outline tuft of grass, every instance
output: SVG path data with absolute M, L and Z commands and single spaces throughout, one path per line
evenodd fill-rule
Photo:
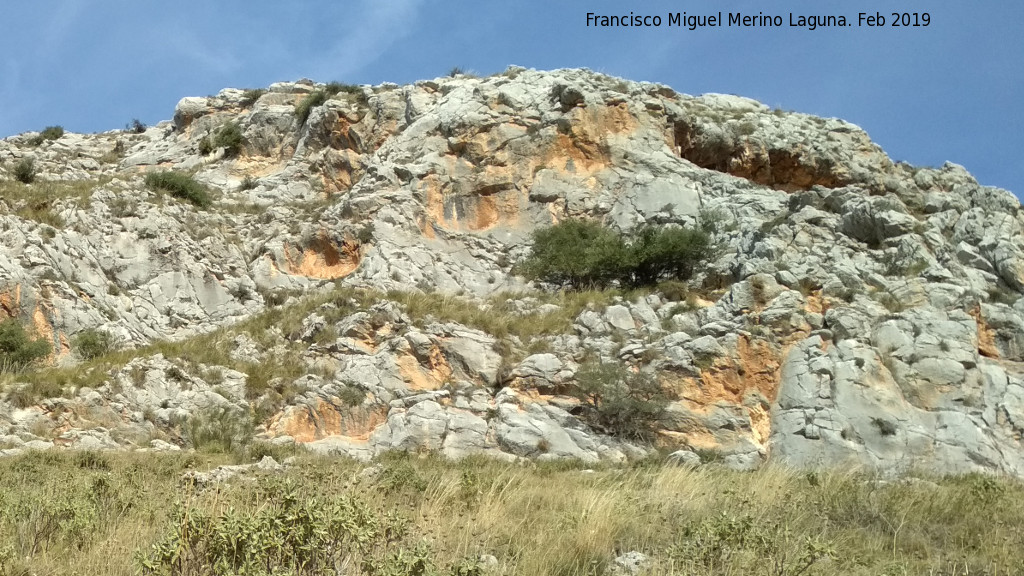
M 367 102 L 367 98 L 361 87 L 354 85 L 335 82 L 330 82 L 323 88 L 314 91 L 309 94 L 298 103 L 295 108 L 295 114 L 298 119 L 300 126 L 306 123 L 310 114 L 313 109 L 322 105 L 335 95 L 342 93 L 354 96 L 360 104 L 365 106 Z
M 309 94 L 298 103 L 295 108 L 295 114 L 298 120 L 300 126 L 305 124 L 310 114 L 313 109 L 322 105 L 328 100 L 329 96 L 325 90 L 317 90 Z
M 208 208 L 212 202 L 208 189 L 189 175 L 183 173 L 170 171 L 149 172 L 145 178 L 145 184 L 152 189 L 165 191 L 176 197 L 186 200 L 201 208 Z
M 59 204 L 68 204 L 80 208 L 87 208 L 92 193 L 97 187 L 110 182 L 110 178 L 105 177 L 100 179 L 68 181 L 34 181 L 28 184 L 6 181 L 0 182 L 0 195 L 14 207 L 14 213 L 21 218 L 38 222 L 59 229 L 65 227 L 65 222 L 55 209 Z
M 184 422 L 182 433 L 189 447 L 201 452 L 226 454 L 243 453 L 252 441 L 254 426 L 247 413 L 224 407 L 212 407 L 194 414 Z
M 239 191 L 245 191 L 250 190 L 256 188 L 259 184 L 259 180 L 251 175 L 246 175 L 241 182 L 239 186 Z
M 78 352 L 80 356 L 86 359 L 90 359 L 105 355 L 114 350 L 116 346 L 113 336 L 110 333 L 94 329 L 88 329 L 79 333 L 73 340 L 74 349 Z
M 246 89 L 243 93 L 240 103 L 242 107 L 247 108 L 252 106 L 262 96 L 267 93 L 267 89 Z

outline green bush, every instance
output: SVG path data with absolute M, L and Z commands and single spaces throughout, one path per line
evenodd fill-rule
M 95 358 L 106 354 L 115 349 L 114 340 L 110 333 L 94 329 L 89 329 L 80 333 L 74 338 L 73 343 L 74 347 L 82 358 L 87 359 Z
M 621 276 L 626 258 L 625 247 L 620 237 L 612 231 L 595 222 L 579 220 L 567 220 L 554 226 L 533 231 L 532 255 L 516 267 L 516 271 L 529 278 L 558 285 L 582 289 L 606 286 Z
M 37 146 L 48 140 L 56 140 L 64 135 L 64 129 L 60 126 L 48 126 L 36 136 L 29 141 L 31 145 Z
M 146 124 L 141 121 L 137 118 L 135 118 L 125 126 L 125 131 L 136 134 L 141 134 L 145 132 L 147 128 Z
M 373 576 L 422 576 L 435 573 L 428 559 L 430 551 L 420 546 L 406 548 L 399 545 L 407 530 L 405 520 L 393 514 L 381 514 L 354 496 L 342 495 L 329 498 L 305 496 L 287 484 L 280 488 L 283 492 L 255 510 L 239 511 L 231 507 L 215 515 L 195 506 L 179 506 L 164 538 L 138 559 L 142 574 L 201 574 L 215 576 L 243 574 L 312 576 L 320 574 L 357 573 Z M 353 569 L 343 570 L 351 561 Z
M 205 136 L 201 138 L 198 144 L 198 151 L 200 155 L 204 156 L 208 155 L 213 152 L 214 148 L 213 141 L 210 136 Z
M 153 189 L 166 191 L 174 196 L 188 201 L 199 207 L 204 208 L 208 207 L 212 202 L 207 188 L 186 174 L 170 171 L 151 172 L 145 176 L 145 184 Z
M 593 427 L 613 435 L 636 439 L 648 439 L 665 413 L 669 400 L 662 387 L 653 376 L 640 372 L 633 372 L 621 364 L 590 361 L 582 364 L 570 393 L 583 402 L 585 410 L 584 417 Z
M 252 441 L 254 426 L 247 413 L 223 407 L 212 407 L 192 415 L 184 423 L 183 435 L 188 445 L 199 452 L 235 454 L 244 454 L 247 447 Z
M 685 280 L 692 276 L 697 265 L 711 257 L 714 249 L 710 233 L 703 229 L 645 226 L 629 237 L 618 234 L 592 221 L 568 220 L 554 226 L 533 232 L 532 254 L 517 267 L 517 272 L 531 279 L 577 289 L 604 288 L 617 281 L 621 286 L 636 287 L 653 285 L 663 280 Z
M 244 142 L 244 137 L 240 128 L 237 123 L 229 122 L 221 127 L 211 135 L 205 136 L 201 139 L 198 145 L 198 150 L 200 154 L 204 156 L 209 154 L 219 148 L 223 148 L 227 157 L 237 156 L 241 150 Z
M 13 167 L 13 174 L 16 180 L 23 183 L 28 184 L 32 183 L 35 179 L 36 175 L 34 160 L 30 158 L 23 158 Z
M 674 227 L 663 227 L 645 226 L 636 233 L 628 247 L 628 265 L 622 280 L 633 287 L 652 285 L 663 279 L 683 280 L 692 277 L 696 265 L 711 258 L 713 251 L 711 236 L 703 230 Z
M 47 126 L 39 135 L 46 140 L 54 140 L 58 139 L 64 135 L 64 129 L 60 126 Z
M 41 338 L 32 340 L 22 326 L 14 319 L 7 319 L 0 323 L 0 371 L 19 371 L 36 361 L 49 355 L 52 350 L 50 343 L 45 339 Z
M 246 175 L 241 182 L 239 186 L 239 191 L 243 191 L 250 190 L 256 188 L 259 184 L 259 180 L 251 175 Z
M 236 156 L 241 150 L 244 140 L 242 132 L 238 124 L 233 122 L 229 122 L 221 127 L 214 136 L 213 143 L 214 147 L 219 148 L 224 148 L 226 157 Z

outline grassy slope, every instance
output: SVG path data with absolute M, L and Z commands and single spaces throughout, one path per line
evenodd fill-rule
M 807 475 L 770 467 L 755 473 L 735 473 L 712 467 L 689 471 L 649 461 L 628 469 L 601 468 L 587 473 L 574 464 L 515 465 L 475 459 L 458 463 L 389 454 L 370 475 L 359 462 L 301 456 L 288 471 L 199 491 L 178 481 L 185 469 L 211 467 L 217 457 L 190 455 L 63 453 L 50 452 L 0 459 L 0 574 L 62 574 L 125 575 L 139 573 L 141 559 L 186 519 L 207 518 L 210 531 L 254 538 L 258 520 L 289 509 L 285 493 L 294 495 L 291 506 L 308 506 L 289 531 L 328 525 L 332 510 L 349 520 L 366 537 L 361 549 L 351 542 L 342 546 L 337 558 L 349 557 L 368 574 L 476 574 L 467 559 L 490 553 L 498 559 L 498 573 L 532 575 L 603 574 L 617 554 L 636 549 L 654 558 L 651 574 L 1010 574 L 1024 561 L 1024 536 L 1019 527 L 1024 509 L 1024 488 L 1018 482 L 977 476 L 929 481 L 885 483 L 877 479 L 842 473 Z M 182 559 L 194 553 L 196 574 L 213 563 L 214 547 L 195 538 L 193 547 L 181 547 Z M 190 524 L 194 539 L 202 523 Z M 381 530 L 402 527 L 386 537 Z

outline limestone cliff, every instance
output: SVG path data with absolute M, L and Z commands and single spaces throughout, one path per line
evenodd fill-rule
M 29 133 L 0 141 L 0 246 L 0 315 L 15 318 L 53 343 L 53 365 L 76 366 L 75 335 L 100 328 L 139 356 L 121 355 L 93 368 L 7 376 L 0 412 L 0 448 L 130 446 L 182 441 L 177 424 L 207 406 L 226 406 L 259 414 L 257 436 L 365 457 L 390 448 L 438 450 L 456 458 L 476 451 L 502 456 L 623 460 L 643 455 L 649 445 L 606 436 L 585 424 L 564 392 L 583 358 L 594 354 L 655 376 L 675 397 L 654 444 L 720 457 L 729 465 L 748 469 L 770 459 L 804 467 L 848 463 L 887 470 L 1001 471 L 1024 476 L 1024 358 L 1024 242 L 1019 200 L 1004 190 L 981 186 L 961 167 L 921 168 L 894 162 L 860 129 L 846 122 L 775 110 L 736 95 L 682 95 L 665 86 L 625 81 L 584 70 L 537 71 L 512 68 L 497 76 L 441 78 L 405 86 L 328 87 L 307 81 L 274 84 L 266 91 L 224 90 L 214 97 L 181 99 L 172 120 L 136 133 L 70 134 L 37 144 Z M 720 255 L 690 282 L 701 298 L 685 306 L 660 293 L 578 307 L 548 298 L 512 274 L 511 265 L 528 253 L 530 232 L 566 218 L 592 218 L 626 233 L 645 223 L 693 225 L 702 214 L 715 214 Z M 446 305 L 538 322 L 571 312 L 564 330 L 497 334 L 456 322 Z M 186 171 L 216 192 L 206 211 L 146 187 L 143 175 L 156 170 Z M 36 184 L 13 183 L 13 165 L 26 157 L 35 161 Z M 179 353 L 195 339 L 225 352 L 225 361 Z M 240 128 L 239 151 L 210 146 L 228 124 Z M 319 90 L 327 98 L 302 118 L 295 106 Z M 430 313 L 414 312 L 411 293 L 432 293 Z M 61 397 L 26 401 L 23 391 L 33 386 Z

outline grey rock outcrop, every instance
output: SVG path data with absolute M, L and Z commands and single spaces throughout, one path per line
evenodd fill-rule
M 500 457 L 621 461 L 650 453 L 649 443 L 608 435 L 573 393 L 581 364 L 598 359 L 656 378 L 671 398 L 652 439 L 679 452 L 681 462 L 714 453 L 726 465 L 747 470 L 771 459 L 806 467 L 848 463 L 881 470 L 992 471 L 1024 475 L 1020 437 L 1024 420 L 1024 224 L 1019 201 L 1007 191 L 980 185 L 959 165 L 923 168 L 893 162 L 860 128 L 840 120 L 776 111 L 747 98 L 715 94 L 692 97 L 658 84 L 629 82 L 582 70 L 538 71 L 514 68 L 488 78 L 439 78 L 414 84 L 347 87 L 299 117 L 295 105 L 327 86 L 304 81 L 276 83 L 257 97 L 237 89 L 179 101 L 171 120 L 137 133 L 70 134 L 37 144 L 30 133 L 0 140 L 0 316 L 15 319 L 52 344 L 52 365 L 74 367 L 85 359 L 77 338 L 98 329 L 137 357 L 84 370 L 38 399 L 39 383 L 12 377 L 0 394 L 0 452 L 57 447 L 162 449 L 187 443 L 181 424 L 211 409 L 259 415 L 258 439 L 365 458 L 393 449 L 438 451 L 455 459 L 482 452 Z M 567 218 L 591 218 L 626 234 L 644 225 L 708 226 L 719 250 L 681 290 L 596 300 L 580 306 L 548 297 L 513 272 L 535 230 Z M 145 184 L 145 174 L 162 170 L 186 171 L 211 192 L 212 205 L 204 210 Z M 238 152 L 214 148 L 211 138 L 231 124 L 243 135 Z M 36 164 L 38 184 L 11 183 L 14 163 L 29 158 Z M 146 350 L 152 343 L 204 342 L 203 354 L 168 345 Z M 546 327 L 534 330 L 501 328 L 501 319 Z

